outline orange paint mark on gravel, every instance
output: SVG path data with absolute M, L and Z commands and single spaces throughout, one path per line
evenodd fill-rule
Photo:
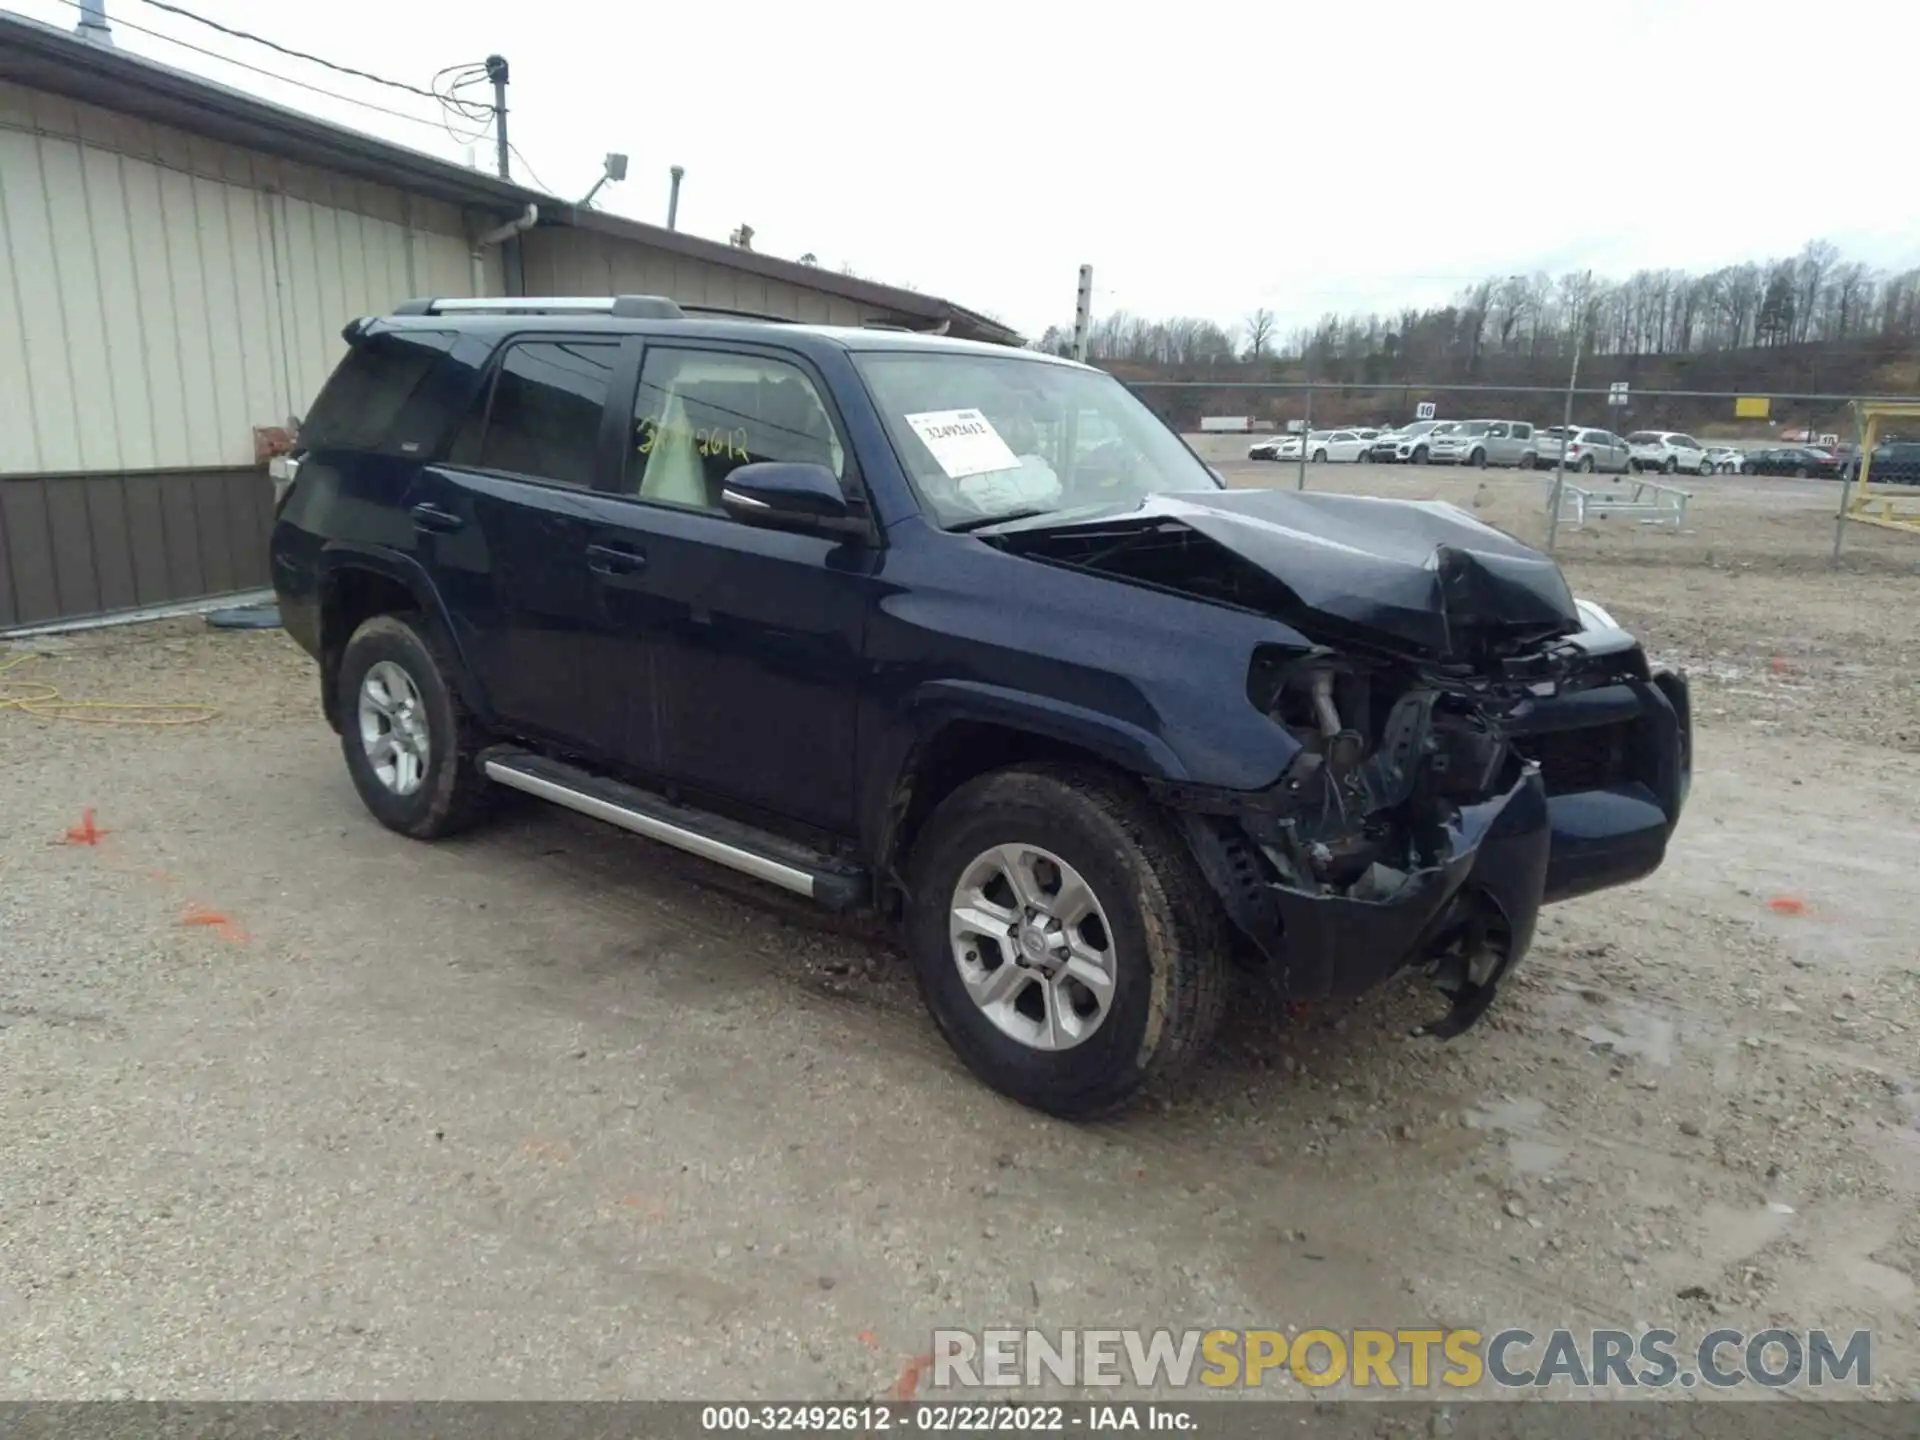
M 178 923 L 183 927 L 206 928 L 223 939 L 236 943 L 244 943 L 251 937 L 226 914 L 197 904 L 188 906 Z
M 890 1398 L 897 1401 L 911 1400 L 916 1397 L 922 1375 L 933 1365 L 933 1355 L 929 1353 L 909 1358 L 903 1367 L 890 1392 Z

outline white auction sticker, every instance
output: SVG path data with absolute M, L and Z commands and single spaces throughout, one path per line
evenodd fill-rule
M 978 409 L 965 409 L 906 415 L 905 419 L 949 477 L 958 480 L 969 476 L 1019 469 L 1021 463 L 997 431 Z

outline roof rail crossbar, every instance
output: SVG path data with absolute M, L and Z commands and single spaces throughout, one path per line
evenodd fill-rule
M 510 314 L 604 314 L 618 318 L 683 319 L 684 312 L 676 302 L 666 296 L 620 295 L 602 297 L 507 297 L 408 299 L 397 305 L 393 313 L 397 315 Z

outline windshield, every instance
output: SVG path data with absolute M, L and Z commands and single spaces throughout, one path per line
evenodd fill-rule
M 1120 383 L 1106 374 L 1008 353 L 999 354 L 874 352 L 853 357 L 916 491 L 932 519 L 947 528 L 1002 516 L 1043 514 L 1092 506 L 1133 506 L 1154 493 L 1220 489 L 1220 482 L 1186 445 Z

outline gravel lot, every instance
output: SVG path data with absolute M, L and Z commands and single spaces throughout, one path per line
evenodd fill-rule
M 221 634 L 190 620 L 24 644 L 0 691 L 39 680 L 76 699 L 206 702 L 218 715 L 181 728 L 102 727 L 0 710 L 0 1332 L 7 1397 L 862 1397 L 886 1394 L 936 1325 L 1516 1325 L 1873 1328 L 1875 1393 L 1920 1397 L 1920 962 L 1910 910 L 1920 843 L 1920 541 L 1854 530 L 1845 567 L 1830 572 L 1831 485 L 1699 479 L 1691 526 L 1679 536 L 1613 522 L 1561 537 L 1573 581 L 1694 675 L 1700 735 L 1694 796 L 1666 868 L 1643 885 L 1550 910 L 1531 961 L 1484 1026 L 1445 1047 L 1406 1034 L 1435 1004 L 1416 989 L 1285 1015 L 1249 987 L 1219 1053 L 1183 1095 L 1109 1124 L 1075 1129 L 1018 1109 L 972 1082 L 939 1042 L 897 957 L 877 935 L 635 838 L 530 803 L 471 839 L 425 847 L 387 833 L 363 813 L 317 708 L 312 668 L 282 634 Z M 1451 498 L 1530 539 L 1542 532 L 1540 476 L 1315 466 L 1312 486 Z M 1245 439 L 1207 439 L 1234 483 L 1293 483 L 1293 468 L 1236 463 Z M 99 843 L 65 839 L 91 806 Z

